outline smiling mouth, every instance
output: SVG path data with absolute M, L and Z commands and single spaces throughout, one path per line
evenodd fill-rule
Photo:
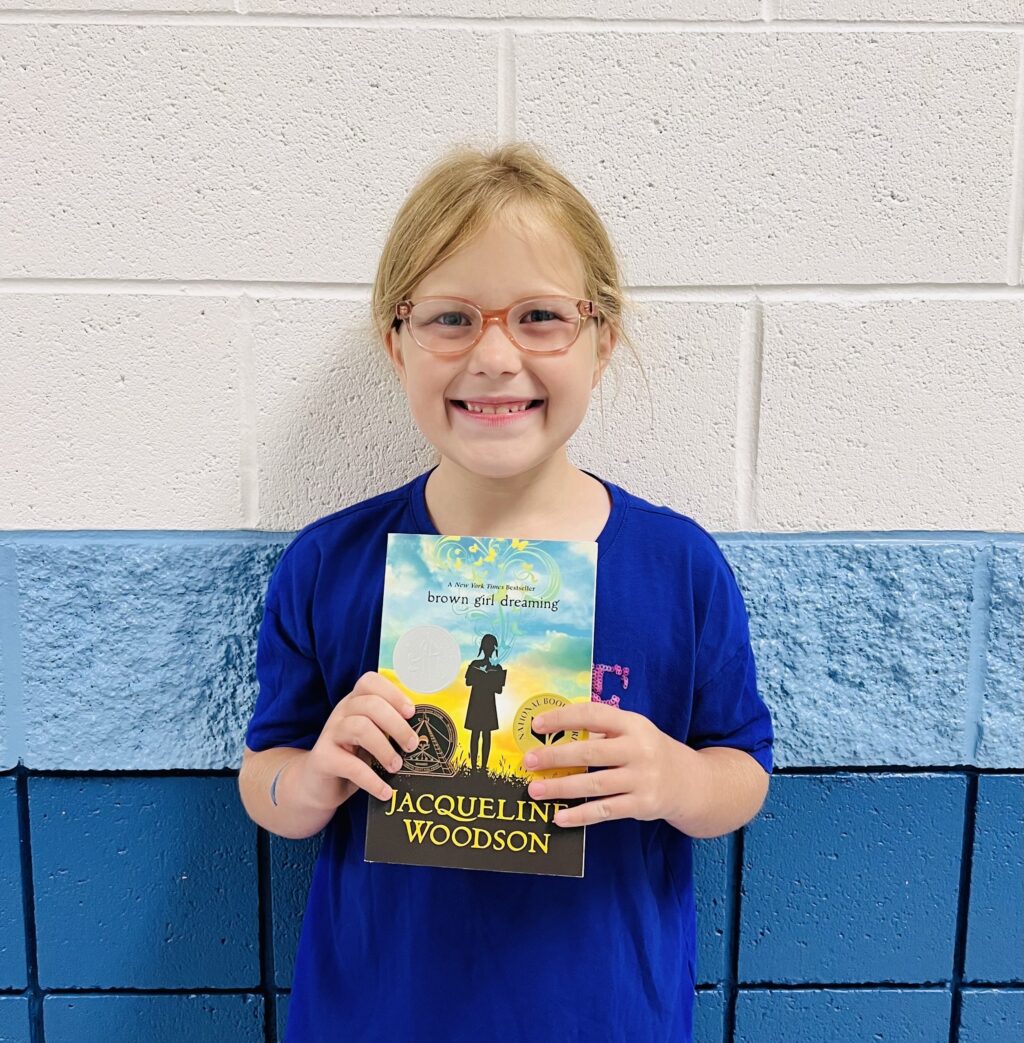
M 493 407 L 478 407 L 470 408 L 464 401 L 451 399 L 451 403 L 463 411 L 477 415 L 503 415 L 520 412 L 524 412 L 540 407 L 544 402 L 543 398 L 530 401 L 525 407 L 521 406 L 512 407 L 504 405 Z

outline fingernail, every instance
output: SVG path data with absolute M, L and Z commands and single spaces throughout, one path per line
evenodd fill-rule
M 418 739 L 415 737 L 411 737 L 406 743 L 404 747 L 406 751 L 411 752 L 417 748 L 418 744 Z
M 534 716 L 532 723 L 534 728 L 538 728 L 543 726 L 545 720 L 543 716 Z
M 538 757 L 535 753 L 531 752 L 526 754 L 524 761 L 526 768 L 534 768 L 538 762 Z
M 541 782 L 535 782 L 529 787 L 531 796 L 538 798 L 542 798 L 545 794 L 546 790 L 545 784 Z
M 396 758 L 391 762 L 390 771 L 396 772 L 400 770 L 402 766 L 402 762 L 400 758 Z

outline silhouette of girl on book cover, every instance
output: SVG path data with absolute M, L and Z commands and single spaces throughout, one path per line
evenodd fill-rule
M 486 768 L 489 756 L 492 731 L 498 728 L 495 695 L 503 690 L 507 672 L 496 659 L 493 663 L 491 659 L 497 649 L 497 640 L 493 634 L 485 634 L 481 639 L 479 650 L 483 657 L 472 661 L 467 668 L 465 682 L 471 690 L 464 726 L 470 733 L 470 756 L 471 766 L 476 766 L 478 746 L 483 745 L 479 768 Z

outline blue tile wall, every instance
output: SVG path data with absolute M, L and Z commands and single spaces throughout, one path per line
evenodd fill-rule
M 88 1041 L 175 1040 L 198 1043 L 264 1043 L 263 1018 L 263 998 L 257 995 L 151 995 L 141 996 L 119 995 L 55 995 L 46 996 L 43 1006 L 45 1036 L 47 1043 L 84 1043 Z
M 727 837 L 693 840 L 693 860 L 694 888 L 698 927 L 697 962 L 697 984 L 711 984 L 723 980 L 726 968 L 727 948 L 727 906 L 729 893 L 728 866 L 729 841 Z
M 272 889 L 273 941 L 275 984 L 280 988 L 291 988 L 295 957 L 315 860 L 319 851 L 322 833 L 314 837 L 301 840 L 294 840 L 270 835 L 270 868 Z
M 697 991 L 695 1001 L 693 1027 L 694 1043 L 721 1043 L 724 1037 L 725 1019 L 725 998 L 723 988 L 703 989 Z
M 29 1002 L 27 997 L 22 996 L 0 995 L 0 1043 L 32 1043 L 29 1010 Z
M 85 988 L 251 988 L 260 984 L 255 831 L 239 800 L 235 778 L 43 777 L 30 779 L 28 793 L 40 986 L 48 989 Z
M 21 846 L 19 840 L 18 807 L 15 778 L 11 776 L 0 777 L 0 988 L 26 988 L 24 905 L 21 866 Z
M 762 812 L 741 831 L 693 844 L 699 932 L 694 1030 L 696 1043 L 857 1043 L 875 1039 L 903 1043 L 1022 1043 L 1024 1030 L 1024 539 L 1012 535 L 932 534 L 720 536 L 748 603 L 761 688 L 777 726 L 777 770 Z M 269 1043 L 283 1039 L 297 944 L 320 836 L 296 842 L 258 831 L 240 805 L 236 774 L 255 687 L 253 652 L 267 576 L 291 535 L 251 533 L 0 534 L 0 1043 L 135 1043 Z
M 836 1043 L 874 1038 L 947 1040 L 954 993 L 961 996 L 961 1042 L 1019 1040 L 1024 979 L 1018 962 L 999 991 L 956 984 L 955 939 L 967 932 L 968 912 L 997 902 L 989 916 L 1020 909 L 1019 863 L 997 857 L 979 840 L 990 830 L 1005 841 L 1000 819 L 1018 823 L 1022 773 L 979 775 L 968 859 L 976 856 L 970 896 L 959 897 L 969 773 L 847 772 L 778 773 L 760 816 L 737 834 L 693 843 L 703 966 L 695 1010 L 695 1039 L 707 1043 L 767 1039 L 765 1026 L 778 1017 L 793 1028 L 786 1043 L 815 1039 Z M 31 842 L 37 975 L 23 994 L 0 997 L 0 1038 L 20 1039 L 29 1021 L 29 997 L 42 996 L 43 1025 L 34 1041 L 110 1039 L 110 1025 L 132 1025 L 133 1036 L 159 1043 L 206 1038 L 193 1025 L 221 1025 L 217 1041 L 264 1039 L 263 1018 L 284 1029 L 295 947 L 319 836 L 298 842 L 270 836 L 260 863 L 256 830 L 243 813 L 233 776 L 37 776 L 24 773 Z M 267 878 L 270 909 L 258 907 L 258 872 Z M 9 809 L 19 803 L 13 775 L 3 777 Z M 135 989 L 167 989 L 168 995 L 131 996 Z
M 976 766 L 1013 769 L 1023 767 L 1024 671 L 1024 540 L 990 534 L 730 535 L 717 537 L 748 603 L 760 685 L 777 725 L 776 766 Z M 291 535 L 275 533 L 180 533 L 98 534 L 0 533 L 0 768 L 20 763 L 31 770 L 201 770 L 240 767 L 244 730 L 255 694 L 254 647 L 267 579 Z
M 948 1040 L 951 998 L 948 991 L 936 989 L 767 990 L 741 992 L 737 1004 L 734 1043 L 766 1043 L 778 1040 L 787 1043 L 860 1043 L 877 1040 L 895 1043 L 937 1043 Z
M 998 990 L 965 989 L 963 993 L 958 1043 L 1020 1043 L 1024 1038 L 1024 990 L 1009 991 L 1005 989 Z
M 760 815 L 746 828 L 744 882 L 749 891 L 742 904 L 741 933 L 745 941 L 738 964 L 741 981 L 786 983 L 939 982 L 952 975 L 965 793 L 965 779 L 954 774 L 890 775 L 828 774 L 776 778 Z
M 1018 981 L 1024 979 L 1024 914 L 1021 910 L 1021 898 L 1024 894 L 1024 776 L 981 777 L 978 787 L 965 975 L 970 980 L 988 982 Z

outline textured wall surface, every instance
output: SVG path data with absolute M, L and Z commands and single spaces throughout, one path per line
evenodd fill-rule
M 0 97 L 5 98 L 3 201 L 0 211 L 0 329 L 6 362 L 0 408 L 8 423 L 0 481 L 0 528 L 296 529 L 328 509 L 367 496 L 429 454 L 368 325 L 369 285 L 394 212 L 424 167 L 457 139 L 487 144 L 518 136 L 537 142 L 594 203 L 620 252 L 643 373 L 624 349 L 603 384 L 604 416 L 596 405 L 571 444 L 586 465 L 642 495 L 669 500 L 713 530 L 1024 530 L 1024 491 L 1016 449 L 1024 440 L 1024 327 L 1019 289 L 1024 215 L 1018 84 L 1024 7 L 1016 0 L 958 3 L 612 0 L 580 6 L 469 0 L 427 3 L 326 0 L 120 4 L 103 0 L 0 0 Z
M 596 206 L 620 255 L 641 366 L 622 348 L 568 446 L 574 462 L 716 532 L 747 599 L 761 691 L 774 716 L 777 771 L 762 813 L 731 836 L 694 842 L 700 924 L 696 1032 L 698 1043 L 1019 1043 L 1024 1037 L 1024 462 L 1024 1 L 1014 0 L 601 0 L 573 5 L 521 0 L 0 0 L 0 917 L 0 1043 L 271 1043 L 282 1033 L 316 839 L 286 841 L 255 827 L 239 803 L 236 774 L 255 687 L 252 656 L 267 578 L 291 533 L 317 517 L 401 483 L 426 468 L 431 455 L 368 324 L 369 289 L 392 215 L 423 168 L 455 141 L 534 140 Z
M 1006 898 L 1024 889 L 1024 774 L 949 770 L 909 773 L 866 771 L 780 773 L 759 816 L 741 832 L 694 844 L 699 929 L 697 1019 L 698 1043 L 781 1040 L 772 1027 L 785 1018 L 787 1040 L 840 1043 L 878 1039 L 927 1043 L 947 1039 L 952 1018 L 968 1043 L 1017 1043 L 1024 1028 L 1024 923 L 1006 915 Z M 0 778 L 0 988 L 19 994 L 0 995 L 0 1040 L 29 1041 L 29 1017 L 39 1010 L 48 1043 L 79 1043 L 111 1039 L 265 1041 L 264 1022 L 283 1025 L 301 919 L 319 837 L 294 842 L 259 832 L 240 807 L 234 775 L 39 775 L 20 771 Z M 23 816 L 32 838 L 18 859 L 18 816 Z
M 863 534 L 856 535 L 716 536 L 736 575 L 748 606 L 760 689 L 774 716 L 778 766 L 933 766 L 1024 767 L 1024 540 L 1007 535 Z M 0 701 L 5 739 L 0 766 L 55 770 L 238 768 L 244 733 L 255 695 L 254 648 L 267 578 L 290 535 L 245 533 L 37 534 L 8 532 L 0 538 L 0 677 Z

